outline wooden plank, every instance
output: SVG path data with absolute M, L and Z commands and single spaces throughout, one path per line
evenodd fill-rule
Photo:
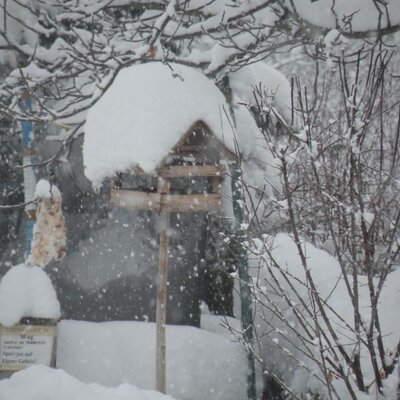
M 219 177 L 215 177 L 215 176 L 213 177 L 209 177 L 209 181 L 211 185 L 211 191 L 216 194 L 220 192 L 221 186 L 221 180 Z
M 205 151 L 207 147 L 205 144 L 200 144 L 202 145 L 184 145 L 179 148 L 179 152 L 203 152 Z
M 221 209 L 221 196 L 219 193 L 182 195 L 178 194 L 152 193 L 143 192 L 128 190 L 111 189 L 110 196 L 110 203 L 115 206 L 128 209 L 142 209 L 163 212 L 203 212 Z
M 169 195 L 163 195 L 161 199 L 161 210 L 167 212 L 204 212 L 221 209 L 221 194 L 203 194 L 181 195 L 167 194 Z
M 159 265 L 159 269 L 157 285 L 156 316 L 156 390 L 163 393 L 166 393 L 166 314 L 167 292 L 168 270 L 168 250 L 169 240 L 168 236 L 169 220 L 169 213 L 165 212 L 160 212 L 160 234 Z M 158 185 L 158 193 L 163 196 L 168 193 L 170 188 L 170 180 L 163 178 L 159 178 Z
M 153 193 L 143 192 L 131 190 L 125 190 L 112 188 L 110 192 L 110 203 L 115 206 L 128 209 L 143 209 L 148 210 L 159 211 L 161 206 L 161 193 Z
M 164 167 L 158 170 L 159 176 L 167 178 L 192 177 L 193 176 L 218 177 L 223 177 L 225 170 L 224 166 L 220 165 L 189 165 L 187 166 L 174 166 Z

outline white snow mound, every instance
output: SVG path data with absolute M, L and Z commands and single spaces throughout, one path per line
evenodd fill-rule
M 11 268 L 3 277 L 0 283 L 0 324 L 6 326 L 11 326 L 18 323 L 20 319 L 25 317 L 57 319 L 60 317 L 60 305 L 57 298 L 55 290 L 50 279 L 42 268 L 35 266 L 29 267 L 24 264 L 20 264 Z
M 367 0 L 321 0 L 317 1 L 307 0 L 286 0 L 287 7 L 294 7 L 300 17 L 314 25 L 326 28 L 340 28 L 346 31 L 355 32 L 364 32 L 384 29 L 399 24 L 400 20 L 400 4 L 398 0 L 387 0 L 383 1 Z
M 95 382 L 107 386 L 118 386 L 126 382 L 145 389 L 155 389 L 155 354 L 156 332 L 154 323 L 123 321 L 96 323 L 64 320 L 60 322 L 57 346 L 57 366 L 84 382 Z M 243 346 L 229 338 L 193 327 L 168 325 L 166 331 L 167 393 L 181 400 L 241 400 L 246 399 L 247 355 Z
M 55 185 L 51 185 L 47 180 L 43 179 L 40 179 L 36 185 L 35 192 L 35 198 L 61 198 L 61 194 L 59 190 Z
M 298 332 L 302 329 L 296 315 L 287 305 L 288 299 L 297 305 L 297 312 L 301 313 L 302 307 L 299 298 L 306 304 L 312 304 L 310 294 L 311 292 L 297 247 L 293 239 L 287 234 L 280 233 L 273 237 L 265 236 L 268 252 L 263 249 L 262 240 L 254 240 L 254 251 L 249 260 L 254 279 L 267 295 L 261 297 L 263 304 L 271 304 L 282 312 L 282 318 L 276 318 L 275 311 L 271 311 L 272 307 L 259 308 L 255 325 L 261 330 L 257 333 L 262 339 L 263 344 L 262 356 L 266 361 L 267 366 L 283 377 L 292 390 L 305 395 L 310 389 L 325 395 L 326 387 L 316 378 L 298 365 L 307 366 L 308 370 L 318 371 L 313 359 L 318 353 L 317 340 L 315 344 L 315 354 L 310 351 L 311 357 L 306 357 L 307 352 L 298 351 L 298 346 L 302 346 L 296 335 L 287 326 L 295 327 Z M 305 241 L 301 242 L 307 261 L 307 266 L 322 301 L 328 305 L 325 310 L 340 343 L 344 344 L 349 355 L 358 348 L 357 336 L 354 327 L 354 314 L 350 296 L 347 289 L 340 266 L 337 260 L 326 252 Z M 380 325 L 386 354 L 390 363 L 390 355 L 394 355 L 399 342 L 400 322 L 398 315 L 398 305 L 400 301 L 400 268 L 396 268 L 387 278 L 380 294 L 378 306 Z M 361 318 L 367 325 L 371 319 L 371 303 L 368 286 L 368 277 L 359 274 L 358 279 L 358 301 Z M 359 349 L 363 373 L 365 381 L 374 383 L 374 376 L 368 351 L 363 341 Z M 333 384 L 341 399 L 349 398 L 343 383 L 339 378 Z M 393 381 L 397 381 L 397 372 L 389 379 L 385 380 L 385 391 L 396 393 L 397 386 L 392 385 Z M 315 316 L 303 312 L 304 320 L 309 327 L 315 324 Z M 357 399 L 376 399 L 376 393 L 373 387 L 369 396 L 357 392 Z M 328 328 L 318 312 L 318 320 L 321 327 L 326 330 L 327 337 L 334 343 Z M 274 328 L 269 335 L 262 336 L 265 329 L 271 329 L 264 321 L 270 321 Z M 348 275 L 350 287 L 353 287 L 352 275 Z M 278 294 L 281 290 L 285 291 L 286 299 Z M 384 399 L 396 398 L 389 395 Z M 377 279 L 374 288 L 378 287 Z
M 261 84 L 261 89 L 264 90 L 270 105 L 274 106 L 279 113 L 289 121 L 291 116 L 291 85 L 288 79 L 279 71 L 263 62 L 257 62 L 244 67 L 237 71 L 230 74 L 230 83 L 234 96 L 234 103 L 235 107 L 245 107 L 238 104 L 245 103 L 255 105 L 254 92 L 255 87 L 259 87 Z
M 126 384 L 115 388 L 108 388 L 95 384 L 85 384 L 72 377 L 62 370 L 57 370 L 44 366 L 37 366 L 30 367 L 14 374 L 8 379 L 0 381 L 0 394 L 1 400 L 104 400 L 173 400 L 171 396 L 164 395 L 158 392 L 139 389 L 134 386 Z

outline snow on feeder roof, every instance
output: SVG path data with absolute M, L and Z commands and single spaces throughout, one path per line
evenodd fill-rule
M 112 85 L 98 102 L 89 111 L 85 127 L 85 141 L 83 151 L 86 175 L 97 187 L 105 177 L 113 176 L 117 171 L 123 171 L 138 165 L 145 173 L 153 173 L 169 153 L 179 142 L 195 122 L 202 121 L 228 150 L 234 152 L 235 148 L 234 133 L 232 125 L 228 119 L 229 107 L 223 95 L 211 80 L 195 69 L 179 65 L 171 64 L 173 71 L 168 66 L 161 63 L 153 62 L 134 66 L 121 70 Z

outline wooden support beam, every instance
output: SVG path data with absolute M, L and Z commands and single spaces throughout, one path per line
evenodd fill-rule
M 112 188 L 110 192 L 110 203 L 115 206 L 128 209 L 143 209 L 147 210 L 160 211 L 161 207 L 161 193 L 153 193 L 145 192 L 123 189 L 118 189 Z
M 159 176 L 167 178 L 179 178 L 199 176 L 211 177 L 214 176 L 223 177 L 225 170 L 224 166 L 218 165 L 186 165 L 182 166 L 172 166 L 164 167 L 158 170 Z
M 214 177 L 209 177 L 209 181 L 211 185 L 211 189 L 212 193 L 216 193 L 217 195 L 220 191 L 221 187 L 221 179 L 218 177 L 212 176 Z
M 199 145 L 182 145 L 179 149 L 180 152 L 195 152 L 200 153 L 205 151 L 207 147 L 205 144 L 201 144 Z
M 180 195 L 169 194 L 162 196 L 161 201 L 161 210 L 167 212 L 205 212 L 213 210 L 220 210 L 222 206 L 221 198 L 221 194 L 202 194 Z
M 178 194 L 152 193 L 129 190 L 122 190 L 113 188 L 110 192 L 110 203 L 115 206 L 128 209 L 140 209 L 151 210 L 161 212 L 204 212 L 221 209 L 221 196 L 219 193 L 182 195 Z

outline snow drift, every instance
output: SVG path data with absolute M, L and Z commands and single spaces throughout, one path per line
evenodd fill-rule
M 171 396 L 164 395 L 158 392 L 144 390 L 128 384 L 122 385 L 116 388 L 109 388 L 96 384 L 86 384 L 79 381 L 62 370 L 57 370 L 47 367 L 38 365 L 29 367 L 25 370 L 15 373 L 8 379 L 0 381 L 0 400 L 108 400 L 174 400 Z
M 62 321 L 59 325 L 59 331 L 57 357 L 57 366 L 84 382 L 96 382 L 105 386 L 114 387 L 128 382 L 144 389 L 153 389 L 155 385 L 155 324 L 139 322 L 116 322 L 92 323 L 77 321 Z M 212 400 L 242 400 L 246 398 L 247 356 L 243 346 L 226 337 L 188 326 L 175 326 L 167 325 L 166 335 L 167 353 L 167 393 L 181 400 L 201 400 L 205 398 Z

